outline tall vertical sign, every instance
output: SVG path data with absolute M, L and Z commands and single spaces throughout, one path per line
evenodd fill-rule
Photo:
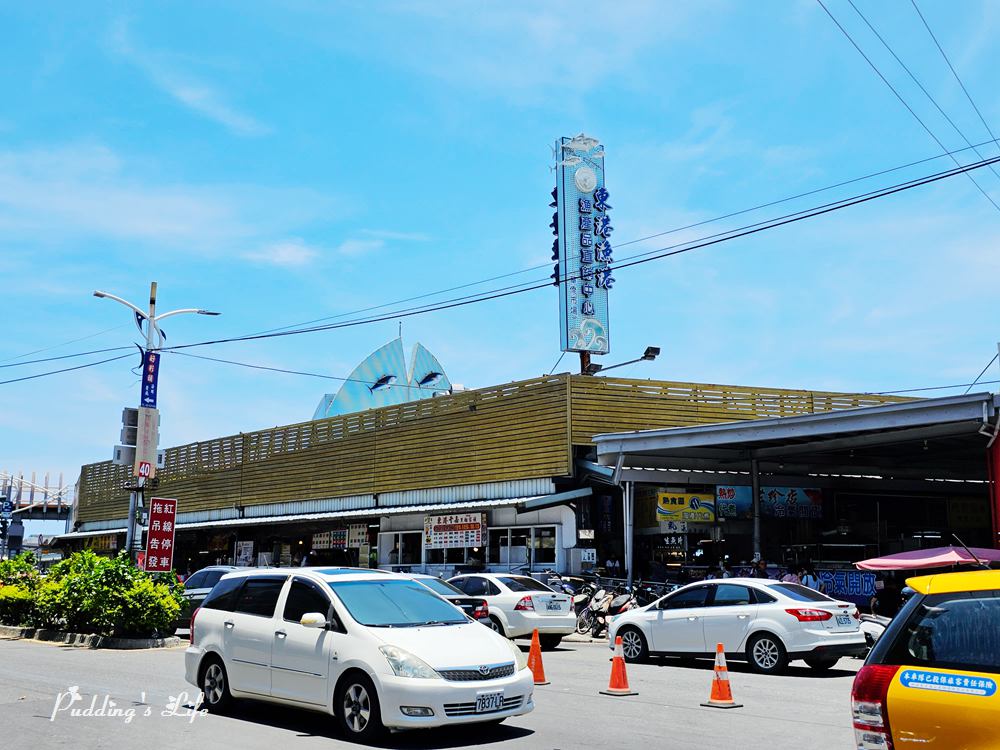
M 558 260 L 553 274 L 554 284 L 559 287 L 560 306 L 561 349 L 567 352 L 587 352 L 593 354 L 606 354 L 610 351 L 609 330 L 609 292 L 614 282 L 611 265 L 612 256 L 609 194 L 605 186 L 604 150 L 597 140 L 581 133 L 573 138 L 562 137 L 556 144 L 557 182 L 552 206 L 556 209 L 551 226 L 556 239 L 553 244 L 553 260 Z
M 176 499 L 152 498 L 150 502 L 149 519 L 145 560 L 145 570 L 152 572 L 169 572 L 173 566 L 174 543 L 175 539 Z

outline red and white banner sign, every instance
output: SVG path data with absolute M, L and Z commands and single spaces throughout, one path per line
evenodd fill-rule
M 172 569 L 175 533 L 176 499 L 154 498 L 150 499 L 149 510 L 149 524 L 147 532 L 146 559 L 145 570 L 149 572 L 166 572 Z

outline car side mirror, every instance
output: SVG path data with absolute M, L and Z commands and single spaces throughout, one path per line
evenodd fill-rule
M 319 629 L 326 628 L 328 623 L 326 616 L 318 612 L 304 613 L 300 620 L 300 624 L 306 627 Z

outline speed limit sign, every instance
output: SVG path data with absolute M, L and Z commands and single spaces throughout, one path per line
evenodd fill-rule
M 138 477 L 149 478 L 151 471 L 151 463 L 147 461 L 143 461 L 139 463 L 138 470 Z

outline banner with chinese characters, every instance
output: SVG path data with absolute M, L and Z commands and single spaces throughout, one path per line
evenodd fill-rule
M 804 518 L 821 519 L 823 514 L 822 505 L 822 490 L 817 488 L 760 487 L 761 516 L 781 518 Z M 720 517 L 733 518 L 752 518 L 752 488 L 748 486 L 717 486 L 716 491 L 717 510 Z
M 175 532 L 176 499 L 154 498 L 150 499 L 149 512 L 149 522 L 147 536 L 145 570 L 151 572 L 166 572 L 171 570 L 173 557 Z
M 555 145 L 557 172 L 557 182 L 551 206 L 556 209 L 551 225 L 555 239 L 553 243 L 553 259 L 557 261 L 552 282 L 559 287 L 561 346 L 563 351 L 606 354 L 610 351 L 608 293 L 614 282 L 611 265 L 612 256 L 609 194 L 605 186 L 604 149 L 597 140 L 581 133 L 573 138 L 562 137 Z
M 157 408 L 157 397 L 158 373 L 160 354 L 154 350 L 146 350 L 143 354 L 143 359 L 140 400 L 140 407 L 153 409 Z
M 484 545 L 486 540 L 486 514 L 481 512 L 471 512 L 446 515 L 424 516 L 424 548 L 429 549 L 446 549 L 480 547 Z
M 715 495 L 700 493 L 680 493 L 662 492 L 657 494 L 657 516 L 659 521 L 710 522 L 715 522 Z

